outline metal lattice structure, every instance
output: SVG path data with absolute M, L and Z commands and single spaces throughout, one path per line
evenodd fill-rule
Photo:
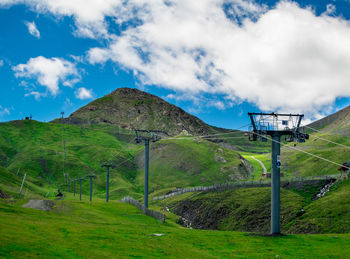
M 144 140 L 150 140 L 153 142 L 155 142 L 161 139 L 160 135 L 168 135 L 166 132 L 158 130 L 141 130 L 135 129 L 136 138 L 135 139 L 136 143 L 140 143 Z
M 278 134 L 284 137 L 283 141 L 290 142 L 305 142 L 309 137 L 309 135 L 305 133 L 304 128 L 300 126 L 302 120 L 304 116 L 303 114 L 288 114 L 266 113 L 247 113 L 250 117 L 251 123 L 249 136 L 249 140 L 253 141 L 257 141 L 257 140 L 265 142 L 267 141 L 267 136 L 272 136 Z
M 281 168 L 280 150 L 281 138 L 284 137 L 283 141 L 290 142 L 305 142 L 309 137 L 309 135 L 305 133 L 303 128 L 300 125 L 304 115 L 300 114 L 288 114 L 266 113 L 249 113 L 251 124 L 249 135 L 249 140 L 267 142 L 268 138 L 272 140 L 271 169 L 272 167 L 271 182 L 271 234 L 276 235 L 280 234 L 280 166 Z

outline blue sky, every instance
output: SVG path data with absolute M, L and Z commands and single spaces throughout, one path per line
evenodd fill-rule
M 20 119 L 31 114 L 39 121 L 49 121 L 59 116 L 62 110 L 67 115 L 96 98 L 101 97 L 120 87 L 135 87 L 159 96 L 193 114 L 207 123 L 220 127 L 237 128 L 248 122 L 247 111 L 305 112 L 307 120 L 315 120 L 350 104 L 350 1 L 317 0 L 292 2 L 288 1 L 203 0 L 199 1 L 171 0 L 133 1 L 106 0 L 102 6 L 98 0 L 64 0 L 60 1 L 48 0 L 0 0 L 0 120 L 5 121 Z

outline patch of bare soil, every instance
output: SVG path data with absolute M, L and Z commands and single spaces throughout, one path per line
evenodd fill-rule
M 30 201 L 22 206 L 23 207 L 30 208 L 47 211 L 51 211 L 53 208 L 55 204 L 55 202 L 50 200 L 30 200 Z

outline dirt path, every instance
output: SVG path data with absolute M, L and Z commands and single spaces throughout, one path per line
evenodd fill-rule
M 267 174 L 267 170 L 264 164 L 259 160 L 253 156 L 250 157 L 255 160 L 260 164 L 263 169 L 263 173 L 266 174 Z

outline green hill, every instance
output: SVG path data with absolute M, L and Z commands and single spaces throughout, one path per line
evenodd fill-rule
M 208 125 L 196 117 L 191 115 L 180 108 L 167 102 L 156 96 L 136 89 L 126 88 L 118 88 L 118 89 L 103 97 L 95 100 L 87 105 L 79 109 L 70 115 L 66 122 L 72 124 L 89 124 L 104 123 L 114 125 L 131 130 L 135 129 L 159 130 L 164 131 L 171 135 L 177 135 L 183 132 L 195 135 L 205 135 L 215 133 L 225 129 L 214 128 Z M 59 122 L 61 120 L 55 120 Z
M 118 199 L 129 194 L 136 198 L 141 198 L 143 191 L 143 172 L 144 164 L 143 145 L 136 145 L 134 141 L 134 133 L 114 125 L 101 124 L 80 126 L 74 125 L 63 125 L 55 123 L 45 123 L 29 120 L 0 123 L 0 149 L 2 153 L 0 163 L 12 177 L 16 179 L 17 190 L 24 173 L 28 176 L 26 184 L 33 184 L 44 189 L 37 193 L 43 195 L 55 189 L 57 184 L 66 192 L 67 174 L 70 179 L 82 178 L 88 174 L 94 174 L 98 177 L 94 182 L 94 197 L 105 197 L 106 169 L 101 167 L 101 163 L 105 161 L 111 161 L 116 165 L 116 169 L 112 169 L 110 181 L 110 199 Z M 150 171 L 151 188 L 154 190 L 162 188 L 177 186 L 183 187 L 190 186 L 195 186 L 202 183 L 207 185 L 216 183 L 248 178 L 250 173 L 250 166 L 237 152 L 223 148 L 211 142 L 188 137 L 184 140 L 163 140 L 151 145 L 151 157 Z M 89 185 L 86 180 L 83 184 L 83 192 L 88 193 Z M 70 192 L 74 184 L 70 183 Z M 18 176 L 14 176 L 18 172 Z

